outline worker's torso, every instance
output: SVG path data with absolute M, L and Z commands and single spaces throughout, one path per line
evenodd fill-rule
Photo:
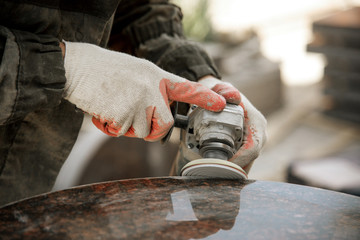
M 13 29 L 31 32 L 37 34 L 47 34 L 70 41 L 88 42 L 104 46 L 108 39 L 110 33 L 113 15 L 120 0 L 107 0 L 105 1 L 93 0 L 6 0 L 0 0 L 0 25 Z

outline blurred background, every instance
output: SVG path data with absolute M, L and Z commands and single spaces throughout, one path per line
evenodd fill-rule
M 275 0 L 224 0 L 220 1 L 208 0 L 179 0 L 173 2 L 182 8 L 184 15 L 184 30 L 188 38 L 201 44 L 213 58 L 223 76 L 223 81 L 229 81 L 248 97 L 253 104 L 265 115 L 268 121 L 268 141 L 261 154 L 254 164 L 249 176 L 252 179 L 288 182 L 324 188 L 360 196 L 360 0 L 307 0 L 297 1 Z M 158 143 L 148 143 L 138 139 L 108 137 L 92 126 L 91 119 L 87 116 L 74 149 L 59 174 L 54 190 L 66 188 L 77 185 L 102 181 L 140 177 L 167 176 L 173 160 L 176 154 L 179 141 L 179 132 L 175 130 L 168 144 L 162 145 Z

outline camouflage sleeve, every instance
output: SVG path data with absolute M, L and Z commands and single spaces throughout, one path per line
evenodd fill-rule
M 0 125 L 4 125 L 23 118 L 28 113 L 42 108 L 51 107 L 60 103 L 64 86 L 66 80 L 61 51 L 58 40 L 47 35 L 37 35 L 27 32 L 9 29 L 0 25 Z
M 163 69 L 193 81 L 197 81 L 200 78 L 206 75 L 212 75 L 220 79 L 220 76 L 214 64 L 205 51 L 197 44 L 185 39 L 182 28 L 182 14 L 180 8 L 164 0 L 134 1 L 135 0 L 120 4 L 115 15 L 112 33 L 109 43 L 109 47 L 120 51 L 124 51 L 140 57 L 145 58 L 153 62 Z

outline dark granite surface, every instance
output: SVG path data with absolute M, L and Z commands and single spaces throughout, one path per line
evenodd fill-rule
M 205 180 L 186 178 L 153 178 L 145 179 L 125 180 L 89 185 L 43 195 L 8 205 L 0 209 L 0 239 L 204 239 L 351 239 L 360 239 L 360 198 L 330 191 L 282 183 L 258 181 Z

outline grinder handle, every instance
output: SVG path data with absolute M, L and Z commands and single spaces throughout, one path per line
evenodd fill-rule
M 174 119 L 174 123 L 173 125 L 165 137 L 160 140 L 162 144 L 164 144 L 168 142 L 170 138 L 174 127 L 180 128 L 182 129 L 186 129 L 188 125 L 188 116 L 177 114 L 178 108 L 178 102 L 176 101 L 171 104 L 171 111 Z

